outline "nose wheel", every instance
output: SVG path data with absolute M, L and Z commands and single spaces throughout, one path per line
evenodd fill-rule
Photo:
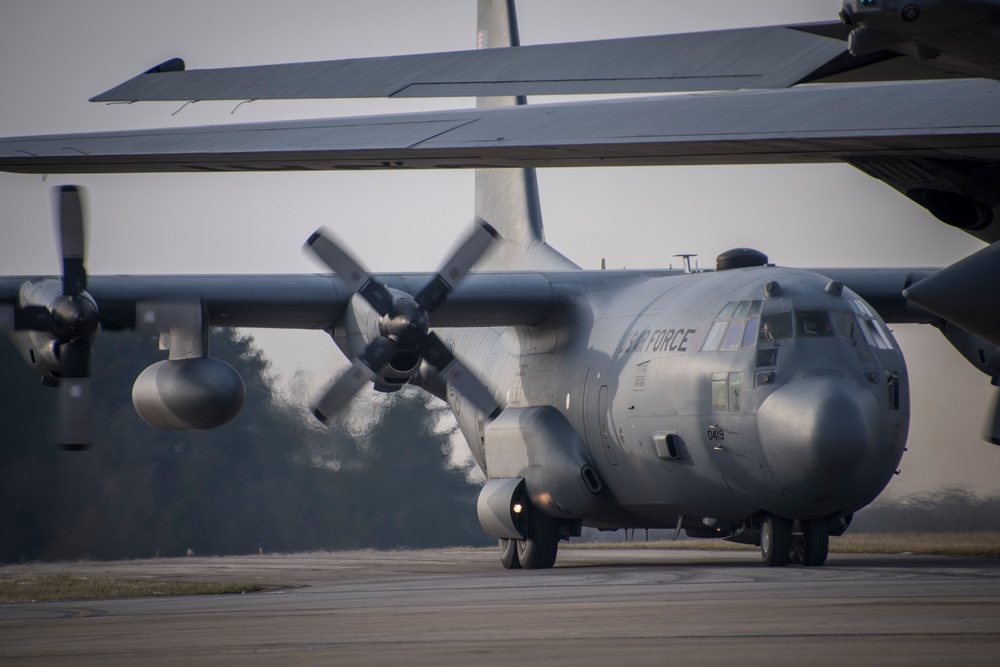
M 795 535 L 793 549 L 796 553 L 798 562 L 807 567 L 820 566 L 824 564 L 828 556 L 829 536 L 825 520 L 821 519 L 801 521 L 802 531 L 800 535 Z
M 764 519 L 761 526 L 761 554 L 763 563 L 769 567 L 780 567 L 789 564 L 793 544 L 792 527 L 791 520 L 773 515 L 767 515 Z
M 792 520 L 768 514 L 761 523 L 761 553 L 764 564 L 770 567 L 778 567 L 793 563 L 809 567 L 824 565 L 828 555 L 829 537 L 826 520 L 822 519 L 804 520 L 797 522 L 802 530 L 794 531 Z

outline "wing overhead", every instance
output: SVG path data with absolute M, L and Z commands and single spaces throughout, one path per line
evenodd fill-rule
M 783 88 L 810 79 L 813 73 L 826 68 L 845 52 L 845 43 L 836 37 L 836 24 L 820 24 L 807 31 L 779 26 L 684 34 L 376 58 L 195 70 L 184 70 L 183 62 L 176 58 L 92 98 L 94 102 L 346 98 L 379 97 L 492 96 L 539 94 L 574 94 L 664 92 L 756 88 Z
M 1000 172 L 1000 83 L 986 79 L 885 84 L 840 84 L 776 90 L 692 94 L 648 98 L 366 117 L 87 134 L 0 139 L 0 170 L 28 173 L 83 173 L 513 167 L 800 163 L 846 161 L 892 186 L 945 221 L 989 243 L 1000 239 Z
M 100 306 L 101 324 L 104 329 L 135 329 L 138 309 L 145 302 L 193 300 L 203 302 L 209 326 L 331 330 L 347 308 L 354 291 L 347 282 L 335 275 L 305 274 L 301 275 L 249 275 L 89 276 L 88 292 Z M 588 286 L 613 282 L 625 284 L 668 272 L 619 271 L 613 276 L 581 271 L 575 274 L 515 273 L 470 273 L 449 295 L 435 312 L 435 323 L 443 327 L 496 326 L 527 326 L 537 324 L 572 306 L 573 297 Z M 375 274 L 378 281 L 396 289 L 417 293 L 435 278 L 435 273 Z M 3 305 L 17 303 L 22 286 L 34 277 L 2 276 L 0 280 L 0 324 L 3 324 Z

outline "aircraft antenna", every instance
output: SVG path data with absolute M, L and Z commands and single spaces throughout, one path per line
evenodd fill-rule
M 674 255 L 674 257 L 682 258 L 683 264 L 684 262 L 685 273 L 692 273 L 691 258 L 697 257 L 697 254 L 691 253 L 682 253 Z

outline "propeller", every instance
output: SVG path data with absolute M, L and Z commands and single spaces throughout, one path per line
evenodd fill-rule
M 58 386 L 56 436 L 58 444 L 69 450 L 85 450 L 92 441 L 90 381 L 90 360 L 93 339 L 99 325 L 99 313 L 96 303 L 86 291 L 87 277 L 85 266 L 85 221 L 81 190 L 74 185 L 57 187 L 57 228 L 63 269 L 60 293 L 45 292 L 43 299 L 48 304 L 29 303 L 15 307 L 11 323 L 14 331 L 36 331 L 51 334 L 51 339 L 46 339 L 50 360 L 57 367 L 48 369 Z
M 477 219 L 472 230 L 460 243 L 433 279 L 414 297 L 408 294 L 395 297 L 386 286 L 376 281 L 336 237 L 326 230 L 320 229 L 309 238 L 305 246 L 342 279 L 380 315 L 378 326 L 379 334 L 352 363 L 351 367 L 332 383 L 312 407 L 313 414 L 324 423 L 343 408 L 365 384 L 377 380 L 380 369 L 400 355 L 418 355 L 435 368 L 441 377 L 491 419 L 502 410 L 487 388 L 452 352 L 429 327 L 430 315 L 499 237 L 498 232 L 484 220 Z

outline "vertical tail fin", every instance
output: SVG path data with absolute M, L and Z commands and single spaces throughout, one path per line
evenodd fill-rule
M 572 269 L 578 267 L 545 243 L 535 169 L 477 169 L 475 176 L 475 212 L 498 230 L 504 239 L 496 251 L 476 266 L 482 270 L 519 269 Z M 478 48 L 494 48 L 520 45 L 513 0 L 478 0 Z M 477 97 L 477 108 L 485 108 L 526 104 L 525 96 Z

